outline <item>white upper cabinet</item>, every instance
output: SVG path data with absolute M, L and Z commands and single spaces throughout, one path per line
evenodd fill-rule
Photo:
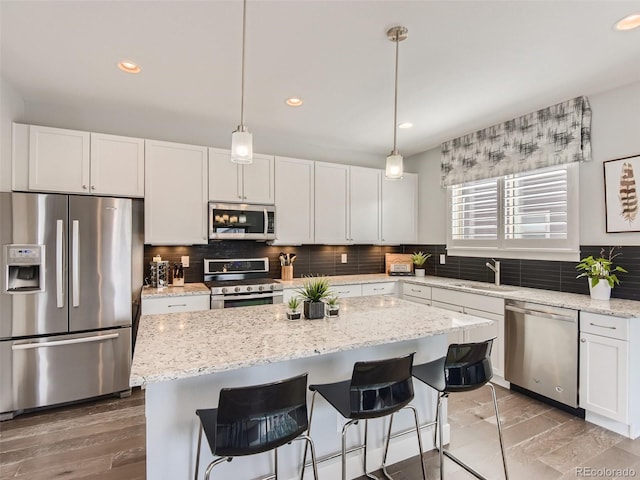
M 281 157 L 275 157 L 275 171 L 276 175 L 275 188 L 276 223 L 276 239 L 273 244 L 310 244 L 314 242 L 314 161 Z
M 378 169 L 350 166 L 349 211 L 349 231 L 348 238 L 350 242 L 365 244 L 380 243 L 380 204 L 382 171 Z
M 145 244 L 169 245 L 208 244 L 207 223 L 208 197 L 207 181 L 208 177 L 208 164 L 207 147 L 189 145 L 149 140 L 145 140 L 146 158 L 145 189 Z
M 136 138 L 100 134 L 57 128 L 18 124 L 13 124 L 13 190 L 47 191 L 69 193 L 131 197 L 144 197 L 144 140 Z
M 144 197 L 144 139 L 94 133 L 91 133 L 90 178 L 91 176 L 90 188 L 91 194 L 117 195 L 131 197 Z
M 90 133 L 86 132 L 39 126 L 29 126 L 28 185 L 29 190 L 63 192 L 89 194 L 90 178 Z
M 209 148 L 209 201 L 243 203 L 272 204 L 275 202 L 274 181 L 275 176 L 274 171 L 275 165 L 273 156 L 258 154 L 254 154 L 253 163 L 244 165 L 232 163 L 230 159 L 230 151 L 213 148 Z
M 349 166 L 345 165 L 321 162 L 315 162 L 315 193 L 314 197 L 315 207 L 315 243 L 324 244 L 342 244 L 349 243 L 347 222 L 348 224 Z
M 401 180 L 388 180 L 382 177 L 381 227 L 382 231 L 381 242 L 387 244 L 417 243 L 417 217 L 418 213 L 417 202 L 417 174 L 405 173 Z

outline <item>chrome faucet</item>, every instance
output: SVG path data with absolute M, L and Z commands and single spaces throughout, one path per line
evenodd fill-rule
M 494 272 L 495 276 L 495 284 L 496 286 L 500 286 L 500 261 L 498 261 L 492 258 L 493 262 L 494 260 L 494 265 L 488 262 L 486 262 L 486 266 Z

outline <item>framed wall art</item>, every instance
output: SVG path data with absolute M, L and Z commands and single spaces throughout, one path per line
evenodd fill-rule
M 603 162 L 605 191 L 606 233 L 627 232 L 640 232 L 640 204 L 638 198 L 638 188 L 640 184 L 640 155 L 636 155 Z

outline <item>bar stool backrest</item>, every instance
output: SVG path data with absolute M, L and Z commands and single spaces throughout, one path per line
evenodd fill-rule
M 414 398 L 414 393 L 411 374 L 414 352 L 404 357 L 374 361 L 355 362 L 350 387 L 350 402 L 352 414 L 351 418 L 362 419 L 382 417 L 398 411 L 409 403 Z
M 455 344 L 449 345 L 445 363 L 445 376 L 446 386 L 445 391 L 449 392 L 464 391 L 470 391 L 483 386 L 492 378 L 493 373 L 490 355 L 493 342 L 493 338 L 489 340 L 475 343 Z
M 214 455 L 223 456 L 237 456 L 257 454 L 276 448 L 289 442 L 307 430 L 308 426 L 306 394 L 307 394 L 307 373 L 299 376 L 268 384 L 238 388 L 226 388 L 221 390 L 219 399 L 215 448 L 212 448 Z

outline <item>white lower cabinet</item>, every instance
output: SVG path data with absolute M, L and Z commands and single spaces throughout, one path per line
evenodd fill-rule
M 362 296 L 362 284 L 349 284 L 347 285 L 339 285 L 331 286 L 331 289 L 338 298 L 357 297 Z
M 210 295 L 186 295 L 184 296 L 155 297 L 143 298 L 141 304 L 141 311 L 142 315 L 174 313 L 208 310 L 210 309 Z
M 397 288 L 397 284 L 394 280 L 394 282 L 388 282 L 370 283 L 362 284 L 362 296 L 385 295 L 395 295 Z
M 579 406 L 585 410 L 626 424 L 629 420 L 629 385 L 630 381 L 629 372 L 629 319 L 602 315 L 585 312 L 580 313 L 580 334 L 579 353 L 580 359 Z
M 431 305 L 431 287 L 429 286 L 418 284 L 414 284 L 406 282 L 401 282 L 401 286 L 402 298 L 411 301 L 428 305 Z
M 494 374 L 500 377 L 504 377 L 504 299 L 482 295 L 439 288 L 432 288 L 432 306 L 489 319 L 495 321 L 492 325 L 467 330 L 449 335 L 450 343 L 480 342 L 494 337 L 491 357 Z

